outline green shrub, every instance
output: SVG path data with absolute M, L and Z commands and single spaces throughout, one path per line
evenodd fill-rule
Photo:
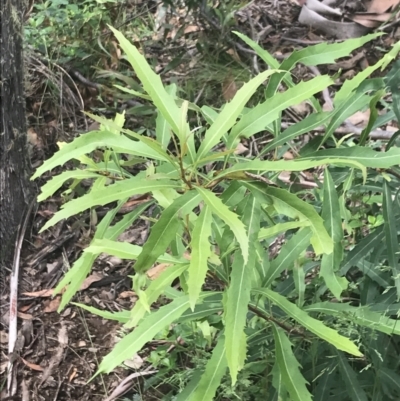
M 344 83 L 333 99 L 334 110 L 324 112 L 314 96 L 335 82 L 333 77 L 321 76 L 295 84 L 290 72 L 296 64 L 315 65 L 334 62 L 377 36 L 373 35 L 340 43 L 317 45 L 295 52 L 281 64 L 248 38 L 238 34 L 271 67 L 246 83 L 220 112 L 205 105 L 201 108 L 176 97 L 174 86 L 165 88 L 139 52 L 121 33 L 112 29 L 143 86 L 146 95 L 121 87 L 126 93 L 151 99 L 158 112 L 154 139 L 124 128 L 124 114 L 118 114 L 113 121 L 90 115 L 101 124 L 100 130 L 87 133 L 66 144 L 36 171 L 34 178 L 73 159 L 80 161 L 80 167 L 57 175 L 44 185 L 39 200 L 48 198 L 71 179 L 71 191 L 83 180 L 91 179 L 93 183 L 88 193 L 70 200 L 46 223 L 44 230 L 64 219 L 101 205 L 117 203 L 97 225 L 93 240 L 58 285 L 56 293 L 68 286 L 62 297 L 61 310 L 70 301 L 89 272 L 98 255 L 103 253 L 134 261 L 133 288 L 140 298 L 131 310 L 113 313 L 82 305 L 78 306 L 103 317 L 117 320 L 133 331 L 126 335 L 102 361 L 97 373 L 110 372 L 160 333 L 167 337 L 185 329 L 185 325 L 197 323 L 204 339 L 203 348 L 213 349 L 204 369 L 199 368 L 176 400 L 210 400 L 240 382 L 250 384 L 249 377 L 264 372 L 270 384 L 266 399 L 315 400 L 364 400 L 377 395 L 398 394 L 400 379 L 391 334 L 400 334 L 400 327 L 393 317 L 400 293 L 398 230 L 400 226 L 398 191 L 399 179 L 387 171 L 400 163 L 400 148 L 392 146 L 385 152 L 373 149 L 367 140 L 369 132 L 398 113 L 392 109 L 380 117 L 372 111 L 367 130 L 362 133 L 358 144 L 348 138 L 337 141 L 333 134 L 343 121 L 359 110 L 374 109 L 393 82 L 378 78 L 368 79 L 373 71 L 387 66 L 399 50 L 398 44 L 382 60 Z M 155 206 L 150 234 L 143 247 L 118 241 L 118 237 L 150 208 Z M 316 179 L 317 187 L 308 191 L 284 184 L 277 176 L 283 171 L 298 172 L 318 167 L 323 169 L 323 180 Z M 235 155 L 240 139 L 252 137 L 267 130 L 274 136 L 257 156 L 248 158 Z M 295 139 L 321 125 L 325 126 L 325 133 L 314 138 L 294 160 L 276 159 Z M 315 112 L 281 132 L 281 117 L 284 110 L 308 99 Z M 118 220 L 116 214 L 131 196 L 147 194 L 146 201 Z M 150 281 L 145 273 L 156 263 L 169 264 L 159 277 Z M 279 235 L 284 235 L 285 240 L 277 256 L 269 257 L 269 245 Z M 187 113 L 198 113 L 208 123 L 199 128 L 189 126 Z M 261 89 L 266 99 L 250 110 L 245 107 L 251 96 Z M 156 364 L 166 364 L 161 351 L 150 357 Z M 350 276 L 356 266 L 365 273 L 361 280 Z M 157 309 L 151 309 L 161 296 L 169 300 Z M 353 205 L 364 205 L 355 217 L 350 216 Z M 181 291 L 170 286 L 179 277 Z M 138 164 L 146 166 L 146 171 L 130 168 Z M 274 152 L 275 160 L 266 160 L 266 156 Z M 277 91 L 282 83 L 288 88 L 283 92 Z M 374 203 L 367 200 L 373 192 Z M 90 156 L 96 150 L 97 159 Z

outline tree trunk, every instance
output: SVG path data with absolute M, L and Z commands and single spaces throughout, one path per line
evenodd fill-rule
M 0 259 L 1 265 L 5 264 L 13 253 L 15 239 L 19 224 L 33 195 L 32 186 L 29 181 L 30 173 L 30 164 L 27 146 L 24 86 L 23 51 L 23 38 L 22 34 L 23 26 L 23 0 L 0 0 L 0 20 L 1 32 L 0 53 L 1 57 L 0 76 L 0 155 L 1 159 L 0 172 L 0 240 L 1 246 Z

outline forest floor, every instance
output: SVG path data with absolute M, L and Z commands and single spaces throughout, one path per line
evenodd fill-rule
M 101 360 L 112 348 L 121 333 L 120 323 L 98 317 L 70 304 L 61 313 L 57 312 L 60 302 L 60 296 L 52 297 L 52 291 L 65 273 L 78 257 L 92 235 L 89 213 L 60 223 L 51 229 L 39 234 L 39 230 L 62 204 L 62 194 L 58 193 L 51 198 L 37 205 L 32 216 L 31 225 L 25 236 L 20 265 L 20 283 L 18 309 L 19 324 L 18 328 L 17 353 L 13 371 L 18 395 L 12 400 L 48 401 L 93 400 L 118 399 L 113 397 L 107 398 L 122 381 L 134 371 L 143 372 L 149 369 L 149 364 L 143 361 L 132 361 L 132 367 L 121 367 L 108 375 L 100 375 L 88 383 L 89 379 L 93 376 Z M 237 22 L 250 37 L 256 32 L 264 31 L 260 44 L 272 54 L 281 59 L 294 50 L 313 44 L 334 40 L 297 23 L 300 7 L 290 1 L 281 2 L 260 0 L 255 2 L 237 17 Z M 132 264 L 115 258 L 100 258 L 73 301 L 112 311 L 130 309 L 136 300 L 129 277 Z M 42 103 L 40 93 L 31 93 L 27 99 L 29 123 L 28 132 L 34 169 L 55 152 L 57 142 L 75 134 L 69 132 L 71 116 L 65 119 L 61 128 L 59 118 L 52 110 Z M 355 52 L 353 56 L 335 65 L 324 66 L 320 73 L 333 72 L 341 68 L 343 76 L 348 78 L 380 58 L 382 49 L 389 48 L 394 40 L 399 40 L 399 28 L 379 41 L 380 50 L 370 44 Z M 1 386 L 6 379 L 9 305 L 9 277 L 2 277 L 0 298 Z M 139 223 L 130 230 L 129 241 L 141 244 L 146 233 L 146 224 Z M 158 60 L 169 60 L 169 55 L 162 53 L 159 49 L 168 49 L 168 39 L 160 38 L 158 42 Z M 131 382 L 126 399 L 133 399 L 133 394 L 141 394 L 140 379 Z M 154 388 L 151 393 L 135 399 L 153 400 L 162 399 L 163 388 Z M 307 80 L 314 73 L 305 67 L 297 67 L 296 78 Z M 252 56 L 237 49 L 239 55 L 249 67 L 249 73 L 255 62 Z M 87 122 L 80 116 L 74 127 L 83 132 L 87 129 Z M 106 208 L 99 208 L 99 215 L 104 215 Z M 222 95 L 222 81 L 218 89 Z M 39 112 L 41 124 L 37 124 Z M 37 186 L 44 184 L 42 179 Z

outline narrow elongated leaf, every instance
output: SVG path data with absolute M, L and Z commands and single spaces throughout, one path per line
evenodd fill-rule
M 327 314 L 333 316 L 346 316 L 359 325 L 363 326 L 391 335 L 393 334 L 400 335 L 400 326 L 397 320 L 392 319 L 377 312 L 372 311 L 367 307 L 354 307 L 347 303 L 342 303 L 323 302 L 319 303 L 313 304 L 303 308 L 308 312 L 314 312 Z
M 347 273 L 350 268 L 357 265 L 361 260 L 367 256 L 379 245 L 380 245 L 385 236 L 383 226 L 380 226 L 373 232 L 366 237 L 361 240 L 349 253 L 346 258 L 345 262 L 341 268 L 339 274 L 343 275 Z
M 391 269 L 395 284 L 398 298 L 400 298 L 400 265 L 399 261 L 400 257 L 400 246 L 397 233 L 398 229 L 396 225 L 395 213 L 394 211 L 396 206 L 392 200 L 392 193 L 387 181 L 385 181 L 383 185 L 383 207 L 384 229 L 385 234 L 389 265 Z
M 197 155 L 197 160 L 201 159 L 220 141 L 221 137 L 231 129 L 239 115 L 242 111 L 247 102 L 261 84 L 271 75 L 277 71 L 273 70 L 268 70 L 258 75 L 247 83 L 237 92 L 235 96 L 230 102 L 226 104 L 222 111 L 218 115 L 211 127 L 207 130 Z
M 131 260 L 136 260 L 143 251 L 143 247 L 125 242 L 121 242 L 110 240 L 105 238 L 103 239 L 94 239 L 89 247 L 85 248 L 84 252 L 87 253 L 98 254 L 104 252 L 111 256 L 115 256 L 122 259 Z M 183 258 L 181 259 L 176 258 L 166 253 L 161 255 L 156 260 L 161 263 L 183 264 L 187 264 L 187 260 Z
M 63 288 L 67 286 L 58 309 L 59 313 L 63 309 L 76 293 L 79 289 L 84 280 L 90 271 L 96 258 L 101 251 L 101 250 L 97 253 L 83 253 L 74 263 L 54 290 L 54 295 L 58 294 Z M 97 226 L 93 241 L 107 236 L 109 227 L 117 213 L 126 201 L 126 199 L 122 199 L 114 209 L 110 210 Z
M 325 169 L 324 178 L 323 204 L 322 211 L 322 218 L 324 221 L 324 225 L 333 241 L 334 248 L 332 253 L 328 255 L 323 255 L 321 265 L 320 276 L 323 277 L 326 284 L 329 289 L 337 299 L 340 299 L 342 291 L 347 287 L 348 282 L 345 277 L 340 277 L 335 273 L 340 269 L 340 264 L 343 258 L 343 244 L 342 246 L 343 235 L 342 222 L 340 210 L 339 200 L 334 183 L 328 169 Z
M 188 264 L 183 264 L 179 265 L 174 265 L 170 266 L 165 270 L 154 280 L 150 284 L 148 288 L 144 291 L 145 295 L 144 295 L 148 305 L 150 305 L 156 301 L 163 292 L 166 287 L 170 286 L 175 279 L 185 272 L 188 268 Z M 130 317 L 126 323 L 126 327 L 129 328 L 135 327 L 147 312 L 142 302 L 136 302 L 133 308 L 130 313 Z
M 193 310 L 201 290 L 203 284 L 205 280 L 208 269 L 208 259 L 211 255 L 211 250 L 209 240 L 210 235 L 211 237 L 211 226 L 212 220 L 211 211 L 209 207 L 205 205 L 195 223 L 192 234 L 191 249 L 192 250 L 190 264 L 188 272 L 189 275 L 187 283 L 189 296 L 192 310 Z
M 200 187 L 196 187 L 196 189 L 199 193 L 206 204 L 210 207 L 211 211 L 224 221 L 230 228 L 234 234 L 239 244 L 241 249 L 245 265 L 248 261 L 249 247 L 249 242 L 245 227 L 243 223 L 239 219 L 237 215 L 231 211 L 229 209 L 215 194 L 208 190 Z
M 276 236 L 289 230 L 295 229 L 307 226 L 311 224 L 306 220 L 301 220 L 303 221 L 292 221 L 284 223 L 279 223 L 273 226 L 260 229 L 258 237 L 259 240 L 263 240 L 271 238 Z
M 278 93 L 264 102 L 256 106 L 243 116 L 237 125 L 233 128 L 228 140 L 227 148 L 230 149 L 236 146 L 239 137 L 249 137 L 263 130 L 272 122 L 279 118 L 281 111 L 291 106 L 298 104 L 324 89 L 333 83 L 333 79 L 328 76 L 319 76 L 307 82 L 302 82 L 282 93 Z
M 339 369 L 341 373 L 341 377 L 345 383 L 346 387 L 347 393 L 351 398 L 352 401 L 368 401 L 368 398 L 364 390 L 360 384 L 358 380 L 357 375 L 354 371 L 350 366 L 346 358 L 341 351 L 337 351 Z
M 81 212 L 91 207 L 104 205 L 108 203 L 135 195 L 147 193 L 155 189 L 175 188 L 179 186 L 175 183 L 168 180 L 164 180 L 152 181 L 134 177 L 126 180 L 119 181 L 104 188 L 93 190 L 89 193 L 79 198 L 72 200 L 64 205 L 44 226 L 41 230 L 41 232 L 52 226 L 58 222 L 71 216 Z
M 392 148 L 386 152 L 379 152 L 370 148 L 356 146 L 352 147 L 321 150 L 312 154 L 300 158 L 299 161 L 306 160 L 313 161 L 331 158 L 342 160 L 351 160 L 359 163 L 366 167 L 373 168 L 389 168 L 396 165 L 399 165 L 400 155 L 400 148 Z
M 272 323 L 272 327 L 274 335 L 275 343 L 276 361 L 277 361 L 283 382 L 290 395 L 292 401 L 312 401 L 312 397 L 306 386 L 307 382 L 301 374 L 299 369 L 300 365 L 294 355 L 292 349 L 292 345 L 282 328 Z
M 71 302 L 71 304 L 75 305 L 93 314 L 101 317 L 108 320 L 112 320 L 117 321 L 122 324 L 124 324 L 128 322 L 130 317 L 130 312 L 129 310 L 125 310 L 116 312 L 110 312 L 106 310 L 102 310 L 82 304 L 74 302 Z
M 142 54 L 138 51 L 136 47 L 127 40 L 122 33 L 110 26 L 109 27 L 112 31 L 119 42 L 120 45 L 126 54 L 128 60 L 134 69 L 145 90 L 150 96 L 154 104 L 164 117 L 180 140 L 182 145 L 186 142 L 185 133 L 182 133 L 180 129 L 180 111 L 173 96 L 169 95 L 165 89 L 161 81 L 160 76 L 153 71 Z
M 277 212 L 288 216 L 292 218 L 306 219 L 310 223 L 310 227 L 313 233 L 311 240 L 314 250 L 318 254 L 324 253 L 328 254 L 333 251 L 333 243 L 324 226 L 322 218 L 318 214 L 313 207 L 313 206 L 299 199 L 296 195 L 292 194 L 285 190 L 271 187 L 267 187 L 266 190 L 267 195 L 272 198 L 274 206 Z
M 94 377 L 101 373 L 109 373 L 116 367 L 137 353 L 145 344 L 153 339 L 155 335 L 181 316 L 184 311 L 190 307 L 188 296 L 183 296 L 174 300 L 169 304 L 160 308 L 143 319 L 137 328 L 132 332 L 127 335 L 118 342 L 110 353 L 104 357 Z
M 81 156 L 91 152 L 98 148 L 111 148 L 117 152 L 124 153 L 157 160 L 167 160 L 144 143 L 130 139 L 123 135 L 117 135 L 109 131 L 91 131 L 93 132 L 86 133 L 76 138 L 70 143 L 66 144 L 49 159 L 44 162 L 36 171 L 32 178 L 32 180 L 42 175 L 43 173 L 63 164 L 72 159 L 77 159 Z
M 221 335 L 213 351 L 210 359 L 207 363 L 205 370 L 195 390 L 188 400 L 190 401 L 212 401 L 223 377 L 227 368 L 225 345 L 225 340 L 223 335 Z
M 260 154 L 262 155 L 280 146 L 281 146 L 303 134 L 309 132 L 318 127 L 328 122 L 332 115 L 332 112 L 321 112 L 319 113 L 313 113 L 299 122 L 293 125 L 288 128 L 273 140 L 261 150 Z
M 347 118 L 351 116 L 364 107 L 370 103 L 371 97 L 362 93 L 355 93 L 336 109 L 334 111 L 330 122 L 326 130 L 324 135 L 319 142 L 319 146 L 321 146 Z
M 190 213 L 194 207 L 198 205 L 201 197 L 194 191 L 188 191 L 183 195 L 175 199 L 169 207 L 163 211 L 159 219 L 152 228 L 149 237 L 143 247 L 143 249 L 134 266 L 135 271 L 138 272 L 144 271 L 151 267 L 161 254 L 165 252 L 169 244 L 174 240 L 174 236 L 180 224 L 179 213 L 183 216 Z
M 72 179 L 79 180 L 93 178 L 99 178 L 99 174 L 95 172 L 90 171 L 86 170 L 75 170 L 71 171 L 66 171 L 58 175 L 51 178 L 46 184 L 41 187 L 41 194 L 37 198 L 38 202 L 42 201 L 53 195 L 67 180 Z
M 171 139 L 171 126 L 160 111 L 158 111 L 156 121 L 156 139 L 161 145 L 164 150 L 167 150 L 169 143 Z M 171 85 L 166 88 L 166 92 L 173 97 L 175 96 L 176 92 L 176 85 Z
M 238 371 L 244 366 L 244 361 L 246 354 L 246 339 L 244 331 L 248 309 L 248 304 L 250 299 L 251 279 L 249 272 L 250 268 L 255 268 L 254 263 L 251 267 L 245 264 L 240 251 L 235 251 L 231 275 L 231 282 L 227 292 L 227 296 L 225 308 L 225 322 L 226 344 L 226 356 L 233 384 L 236 383 Z M 250 261 L 254 262 L 253 257 Z
M 264 287 L 269 287 L 275 278 L 277 278 L 284 270 L 288 269 L 292 269 L 295 261 L 300 255 L 309 245 L 312 232 L 309 228 L 304 228 L 306 229 L 299 230 L 288 242 L 284 244 L 280 250 L 278 257 L 270 262 L 270 267 L 266 274 L 265 282 Z
M 340 152 L 336 152 L 336 157 L 331 157 L 328 155 L 324 158 L 319 157 L 320 152 L 327 152 L 324 150 L 314 154 L 317 157 L 305 157 L 290 161 L 285 160 L 269 161 L 256 160 L 243 163 L 238 163 L 231 167 L 223 171 L 216 176 L 216 180 L 226 176 L 238 179 L 249 179 L 241 172 L 252 171 L 268 172 L 287 171 L 302 171 L 326 164 L 334 164 L 351 166 L 363 170 L 365 170 L 363 163 L 353 160 L 349 157 L 343 157 Z
M 336 331 L 324 325 L 322 322 L 311 317 L 304 311 L 289 301 L 281 295 L 271 290 L 264 288 L 260 289 L 253 289 L 254 293 L 266 297 L 280 308 L 290 317 L 296 321 L 308 330 L 329 343 L 333 345 L 338 349 L 346 352 L 352 355 L 359 356 L 363 356 L 355 344 L 347 338 L 341 335 Z

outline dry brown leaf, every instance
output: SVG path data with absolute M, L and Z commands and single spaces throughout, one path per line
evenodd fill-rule
M 230 55 L 235 61 L 240 62 L 241 62 L 240 56 L 239 55 L 235 49 L 231 48 L 227 50 L 226 53 Z
M 400 0 L 371 0 L 367 8 L 367 12 L 381 14 L 385 12 L 391 8 L 400 5 Z
M 380 26 L 382 22 L 385 22 L 390 19 L 391 15 L 390 13 L 384 13 L 380 14 L 374 13 L 359 13 L 352 16 L 351 19 L 355 22 L 365 27 L 372 28 L 374 28 Z
M 44 309 L 44 313 L 51 313 L 57 311 L 61 301 L 61 297 L 59 296 L 57 296 L 57 297 L 51 300 Z
M 50 297 L 53 295 L 54 289 L 43 289 L 43 290 L 32 292 L 26 292 L 21 295 L 24 295 L 32 297 Z
M 99 281 L 103 278 L 103 275 L 100 274 L 96 272 L 86 278 L 82 284 L 80 288 L 80 291 L 87 289 L 92 283 Z
M 236 148 L 234 152 L 234 154 L 239 155 L 240 155 L 247 152 L 248 150 L 249 149 L 240 142 L 239 143 Z
M 0 343 L 4 344 L 8 343 L 9 337 L 8 338 L 8 333 L 5 331 L 1 330 L 0 333 Z
M 352 123 L 354 125 L 366 125 L 369 119 L 370 114 L 370 110 L 368 109 L 364 112 L 359 111 L 354 114 L 348 118 L 348 121 Z
M 147 271 L 147 276 L 152 280 L 156 279 L 161 273 L 167 269 L 167 267 L 171 266 L 171 264 L 165 263 L 160 263 Z
M 237 92 L 237 87 L 235 82 L 232 76 L 230 74 L 225 80 L 223 83 L 222 88 L 222 92 L 224 99 L 228 102 L 233 99 L 233 98 Z
M 125 291 L 121 292 L 118 296 L 118 298 L 124 299 L 126 298 L 137 297 L 136 293 L 133 291 Z
M 40 372 L 44 371 L 44 367 L 43 369 L 41 366 L 27 361 L 21 357 L 22 362 L 31 369 L 36 371 L 40 371 Z
M 21 318 L 19 319 L 27 320 L 31 320 L 33 319 L 33 315 L 25 313 L 19 312 L 18 310 L 17 315 L 17 317 Z
M 195 25 L 189 25 L 185 27 L 184 32 L 186 34 L 199 31 L 200 29 L 200 27 Z

